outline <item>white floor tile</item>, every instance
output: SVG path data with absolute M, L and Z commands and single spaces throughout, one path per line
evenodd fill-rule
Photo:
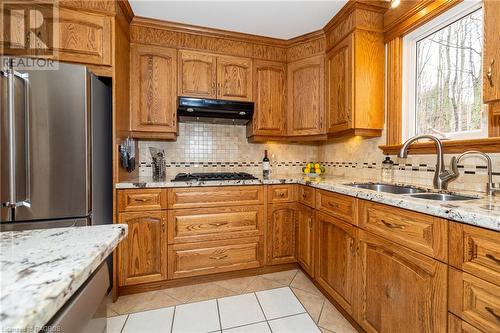
M 273 333 L 321 333 L 321 332 L 309 315 L 304 313 L 305 314 L 301 314 L 269 321 L 269 324 Z
M 120 333 L 127 318 L 127 315 L 122 315 L 120 316 L 116 316 L 107 318 L 107 327 L 106 332 L 109 333 Z
M 173 326 L 172 333 L 203 333 L 216 331 L 220 330 L 219 318 L 216 300 L 205 301 L 176 306 Z
M 221 319 L 222 329 L 223 329 L 250 324 L 266 320 L 254 293 L 228 297 L 218 299 L 220 317 Z
M 289 287 L 281 288 L 258 292 L 256 294 L 261 305 L 265 315 L 268 320 L 291 315 L 302 313 L 306 311 L 300 303 Z
M 265 322 L 259 322 L 261 323 L 257 323 L 249 325 L 242 326 L 222 331 L 225 333 L 271 333 L 271 331 L 269 328 L 268 324 Z
M 159 309 L 146 311 L 130 314 L 126 322 L 122 332 L 125 333 L 161 333 L 169 333 L 172 323 L 174 311 L 174 307 L 168 307 Z

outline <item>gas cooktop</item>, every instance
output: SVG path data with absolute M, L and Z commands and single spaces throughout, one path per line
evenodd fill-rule
M 258 179 L 252 175 L 248 173 L 242 172 L 215 172 L 211 173 L 178 173 L 172 181 L 210 181 L 231 180 L 253 180 Z

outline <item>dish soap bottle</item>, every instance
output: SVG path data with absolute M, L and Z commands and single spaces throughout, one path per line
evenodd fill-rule
M 381 182 L 386 183 L 392 183 L 394 180 L 394 162 L 389 158 L 391 157 L 386 157 L 381 166 Z
M 269 178 L 270 172 L 270 162 L 268 156 L 268 152 L 266 149 L 265 152 L 264 157 L 262 162 L 263 170 L 263 177 L 265 178 Z

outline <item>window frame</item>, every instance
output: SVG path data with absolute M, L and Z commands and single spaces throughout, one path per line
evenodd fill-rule
M 415 135 L 416 107 L 415 103 L 416 97 L 416 46 L 419 41 L 448 26 L 468 15 L 480 9 L 484 10 L 482 0 L 468 0 L 460 3 L 420 26 L 403 37 L 402 42 L 403 49 L 402 56 L 402 96 L 401 133 L 403 141 Z M 476 139 L 481 139 L 488 138 L 488 106 L 483 104 L 481 121 L 483 129 L 474 131 L 447 133 L 444 139 L 451 140 Z

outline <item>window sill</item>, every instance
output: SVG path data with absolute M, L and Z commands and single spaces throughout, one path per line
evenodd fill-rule
M 500 137 L 492 137 L 490 138 L 462 140 L 453 140 L 443 141 L 444 153 L 462 153 L 469 150 L 478 150 L 487 153 L 500 153 Z M 413 143 L 410 147 L 409 154 L 436 154 L 436 148 L 434 142 L 422 142 L 420 143 Z M 402 147 L 401 143 L 396 145 L 383 145 L 379 146 L 385 155 L 397 155 Z

